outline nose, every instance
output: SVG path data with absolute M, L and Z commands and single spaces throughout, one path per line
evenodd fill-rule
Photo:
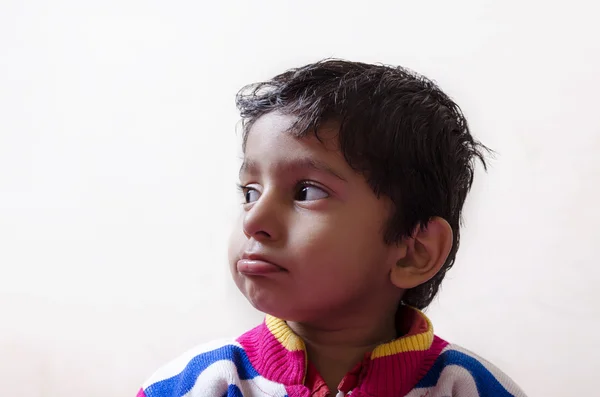
M 245 235 L 249 238 L 253 238 L 259 241 L 271 241 L 278 240 L 282 234 L 282 205 L 279 201 L 275 192 L 269 191 L 265 191 L 245 214 L 243 220 L 243 230 Z

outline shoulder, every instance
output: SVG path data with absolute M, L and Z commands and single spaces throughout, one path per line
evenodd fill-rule
M 431 368 L 416 386 L 415 390 L 421 390 L 428 389 L 428 396 L 439 396 L 476 397 L 525 397 L 524 393 L 510 378 L 494 365 L 473 353 L 457 345 L 449 344 L 442 351 Z
M 233 339 L 223 339 L 200 345 L 186 352 L 159 369 L 144 383 L 137 396 L 145 397 L 216 396 L 241 396 L 245 395 L 241 390 L 249 390 L 252 396 L 284 396 L 286 391 L 283 387 L 264 378 L 255 370 L 242 346 Z M 267 394 L 260 394 L 263 389 Z M 259 392 L 254 391 L 258 388 Z

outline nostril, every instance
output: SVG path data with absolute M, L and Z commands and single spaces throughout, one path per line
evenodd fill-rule
M 255 233 L 255 237 L 271 238 L 270 234 L 264 231 L 259 231 Z

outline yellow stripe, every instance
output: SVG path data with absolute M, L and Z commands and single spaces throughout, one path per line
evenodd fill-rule
M 304 343 L 300 337 L 295 334 L 283 320 L 267 315 L 265 321 L 267 326 L 269 330 L 272 334 L 281 344 L 285 348 L 289 351 L 304 351 L 305 347 Z
M 422 333 L 406 337 L 402 337 L 391 342 L 377 346 L 371 353 L 371 359 L 374 359 L 412 351 L 424 351 L 429 349 L 432 345 L 434 336 L 433 327 L 429 319 L 421 312 L 415 309 L 421 317 L 423 317 L 427 324 L 427 330 Z M 303 351 L 306 355 L 305 345 L 302 339 L 292 331 L 285 321 L 269 315 L 267 315 L 265 321 L 267 327 L 271 333 L 285 349 L 291 352 L 296 351 Z
M 434 337 L 433 328 L 431 322 L 420 310 L 419 313 L 427 322 L 427 331 L 422 333 L 400 338 L 389 343 L 383 344 L 375 348 L 371 354 L 371 359 L 374 359 L 411 351 L 423 351 L 427 350 L 431 347 Z

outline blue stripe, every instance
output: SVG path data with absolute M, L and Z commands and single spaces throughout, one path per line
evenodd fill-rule
M 160 381 L 149 386 L 145 391 L 146 397 L 180 397 L 189 392 L 196 382 L 199 375 L 208 367 L 216 362 L 223 360 L 227 360 L 231 361 L 235 364 L 240 380 L 245 380 L 252 379 L 259 376 L 258 372 L 253 368 L 247 355 L 244 350 L 239 347 L 232 345 L 228 345 L 218 349 L 195 356 L 180 373 L 170 378 Z
M 439 356 L 432 367 L 428 372 L 419 382 L 415 388 L 428 388 L 437 385 L 439 379 L 442 371 L 446 366 L 455 365 L 465 368 L 471 375 L 476 385 L 480 397 L 512 397 L 512 394 L 509 393 L 488 370 L 483 364 L 473 357 L 455 350 L 448 350 Z
M 229 385 L 227 392 L 221 397 L 244 397 L 240 389 L 235 385 Z

